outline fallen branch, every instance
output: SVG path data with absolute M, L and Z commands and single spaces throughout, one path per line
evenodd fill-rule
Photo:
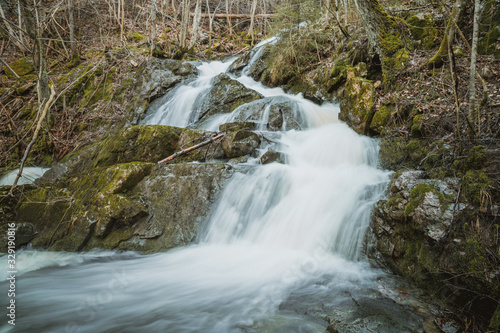
M 211 15 L 207 13 L 203 13 L 202 12 L 201 17 L 206 18 L 206 17 L 211 18 L 213 17 L 218 18 L 250 18 L 252 14 L 213 14 Z M 256 18 L 270 18 L 276 16 L 276 14 L 257 14 L 253 16 Z M 195 13 L 190 13 L 190 17 L 194 17 Z
M 9 193 L 12 194 L 17 185 L 18 181 L 22 175 L 23 168 L 32 147 L 35 143 L 38 137 L 39 132 L 42 126 L 43 121 L 45 118 L 54 98 L 56 94 L 54 87 L 52 84 L 51 89 L 51 93 L 49 99 L 39 107 L 42 108 L 43 106 L 43 110 L 39 111 L 38 123 L 34 133 L 31 141 L 27 147 L 23 157 L 20 164 L 19 171 L 13 184 Z
M 224 132 L 223 132 L 203 142 L 188 148 L 182 150 L 156 163 L 158 164 L 162 164 L 170 161 L 178 157 L 209 144 L 224 137 L 226 133 Z

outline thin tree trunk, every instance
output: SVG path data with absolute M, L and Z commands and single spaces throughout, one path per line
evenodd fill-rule
M 150 39 L 150 55 L 152 55 L 154 50 L 156 46 L 156 33 L 157 35 L 156 26 L 156 18 L 157 20 L 156 11 L 156 0 L 154 0 L 151 6 L 151 20 Z
M 252 6 L 251 9 L 251 18 L 249 30 L 249 35 L 251 36 L 252 44 L 253 46 L 255 37 L 254 34 L 254 27 L 255 15 L 257 4 L 257 0 L 253 0 Z
M 17 35 L 14 30 L 8 22 L 6 22 L 6 18 L 0 1 L 0 14 L 4 21 L 6 27 L 8 31 L 12 36 L 12 42 L 22 51 L 24 51 L 25 48 L 21 41 L 16 40 L 16 37 Z
M 74 11 L 74 7 L 73 0 L 68 0 L 69 18 L 70 41 L 71 45 L 71 49 L 72 55 L 73 57 L 78 56 L 76 49 L 75 36 L 75 32 Z
M 20 164 L 19 171 L 13 184 L 11 188 L 10 193 L 12 193 L 13 189 L 16 187 L 19 180 L 22 175 L 23 169 L 28 156 L 30 151 L 32 147 L 36 142 L 40 130 L 42 126 L 43 121 L 46 117 L 56 94 L 53 86 L 52 85 L 50 95 L 47 100 L 44 100 L 42 104 L 40 104 L 38 113 L 38 120 L 33 137 L 26 149 Z
M 229 4 L 229 0 L 225 0 L 225 8 L 227 17 L 228 33 L 230 37 L 232 34 L 232 28 L 231 17 L 229 16 L 230 12 Z
M 455 26 L 454 22 L 457 22 L 463 7 L 463 0 L 456 0 L 453 7 L 450 17 L 447 24 L 443 39 L 441 43 L 440 47 L 437 52 L 429 61 L 427 65 L 430 69 L 435 68 L 441 67 L 444 61 L 448 55 L 448 40 L 454 39 L 455 31 Z
M 19 39 L 22 44 L 23 42 L 22 23 L 21 6 L 20 2 L 18 0 L 18 14 L 19 32 Z
M 124 35 L 125 17 L 125 0 L 120 0 L 122 1 L 121 16 L 121 22 L 120 26 L 121 30 L 121 40 L 124 40 Z
M 198 39 L 200 23 L 201 23 L 201 0 L 196 0 L 195 14 L 194 15 L 193 22 L 193 26 L 191 35 L 190 48 L 194 47 Z
M 469 122 L 472 127 L 470 130 L 469 137 L 473 138 L 475 133 L 479 134 L 480 128 L 480 115 L 479 111 L 476 106 L 476 88 L 475 84 L 476 76 L 476 68 L 477 48 L 478 40 L 480 8 L 480 0 L 475 0 L 474 16 L 473 31 L 472 46 L 471 57 L 470 74 L 469 87 L 469 101 L 468 116 Z
M 179 40 L 181 49 L 184 50 L 187 48 L 187 34 L 190 16 L 189 14 L 190 8 L 190 0 L 182 0 L 182 16 L 181 23 Z

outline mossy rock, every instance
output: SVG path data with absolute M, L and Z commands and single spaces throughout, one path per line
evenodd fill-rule
M 248 122 L 237 122 L 225 123 L 220 125 L 219 128 L 220 131 L 228 132 L 232 132 L 240 130 L 254 130 L 256 126 L 256 123 L 247 121 Z
M 392 115 L 395 111 L 395 105 L 391 104 L 382 104 L 379 109 L 375 113 L 370 124 L 370 129 L 378 134 L 383 134 L 384 130 L 387 127 Z
M 147 40 L 147 37 L 135 31 L 129 31 L 126 36 L 127 38 L 128 39 L 137 43 L 144 42 L 148 41 Z
M 463 192 L 468 200 L 474 204 L 481 204 L 485 195 L 488 195 L 488 189 L 491 183 L 491 181 L 488 177 L 483 170 L 468 170 L 462 180 L 462 186 Z
M 247 88 L 239 82 L 230 78 L 227 74 L 223 73 L 216 76 L 213 80 L 213 86 L 206 96 L 202 104 L 200 111 L 200 121 L 207 119 L 213 115 L 232 112 L 238 107 L 242 105 L 262 98 L 262 95 L 253 90 Z
M 500 332 L 500 304 L 499 304 L 496 309 L 496 310 L 491 318 L 490 322 L 489 327 L 493 332 Z
M 180 136 L 184 129 L 175 127 L 155 125 L 140 125 L 125 128 L 105 140 L 101 145 L 99 153 L 93 160 L 93 167 L 99 167 L 108 166 L 119 163 L 123 163 L 136 161 L 149 162 L 156 162 L 174 153 Z
M 406 22 L 407 22 L 411 32 L 413 38 L 422 42 L 424 49 L 430 50 L 437 46 L 441 41 L 441 37 L 435 23 L 434 16 L 431 14 L 427 14 L 419 13 L 408 18 Z
M 478 42 L 478 53 L 484 55 L 489 54 L 494 55 L 495 59 L 500 59 L 500 4 L 495 0 L 487 0 L 484 6 L 480 22 L 480 38 Z
M 406 149 L 407 145 L 405 138 L 400 136 L 398 136 L 391 138 L 385 138 L 381 139 L 380 146 L 379 157 L 380 163 L 382 167 L 388 169 L 395 170 L 399 169 L 401 165 L 407 157 Z
M 474 146 L 469 152 L 466 160 L 465 161 L 464 166 L 466 170 L 477 170 L 481 169 L 485 167 L 488 160 L 488 154 L 487 149 L 485 146 L 479 145 L 478 146 Z
M 425 136 L 425 132 L 423 124 L 423 114 L 418 114 L 413 117 L 411 128 L 411 134 L 412 138 L 418 138 L 423 137 Z
M 368 132 L 374 113 L 375 88 L 372 81 L 358 77 L 353 77 L 346 82 L 344 93 L 344 98 L 341 105 L 341 110 L 339 115 L 339 119 L 344 121 L 349 125 L 357 132 L 363 134 Z
M 426 157 L 428 153 L 429 147 L 427 140 L 416 139 L 412 139 L 407 145 L 406 147 L 406 151 L 409 157 L 415 166 L 420 166 L 420 164 L 425 157 Z
M 124 128 L 101 143 L 99 151 L 93 159 L 92 163 L 93 167 L 100 167 L 109 166 L 120 163 L 136 162 L 157 162 L 167 157 L 180 150 L 194 145 L 208 138 L 209 132 L 203 130 L 179 128 L 170 126 L 156 125 L 139 125 L 125 128 Z M 205 153 L 201 150 L 196 150 L 186 156 L 181 157 L 175 160 L 175 162 L 199 161 L 204 159 Z
M 228 158 L 232 158 L 246 155 L 250 154 L 258 147 L 260 143 L 260 139 L 258 135 L 250 131 L 244 130 L 240 130 L 228 134 L 227 133 L 222 142 L 222 148 L 225 154 Z
M 35 70 L 34 63 L 30 62 L 25 58 L 21 58 L 17 60 L 9 64 L 9 65 L 16 74 L 20 77 L 33 73 Z M 14 79 L 15 75 L 6 67 L 5 66 L 5 71 L 7 75 L 10 79 Z
M 444 195 L 435 187 L 431 186 L 427 184 L 420 184 L 415 186 L 410 193 L 410 200 L 405 208 L 404 215 L 405 217 L 409 217 L 422 202 L 424 199 L 427 192 L 433 192 L 438 198 L 443 210 L 446 202 Z

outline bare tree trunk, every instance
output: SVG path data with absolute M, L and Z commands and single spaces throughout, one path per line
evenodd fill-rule
M 190 48 L 194 47 L 198 39 L 199 31 L 201 20 L 201 0 L 196 0 L 195 14 L 194 15 L 193 22 L 193 26 L 191 35 Z
M 229 0 L 225 0 L 225 8 L 227 16 L 228 33 L 230 37 L 232 34 L 232 26 L 231 19 L 229 15 L 230 13 Z
M 249 35 L 251 36 L 252 42 L 252 46 L 254 43 L 254 38 L 255 40 L 254 32 L 254 28 L 255 14 L 257 6 L 257 0 L 253 0 L 251 10 L 251 18 L 249 30 Z
M 153 0 L 153 2 L 151 6 L 151 21 L 150 38 L 149 36 L 150 42 L 150 55 L 152 55 L 154 50 L 156 46 L 156 33 L 157 35 L 156 26 L 156 22 L 157 18 L 156 13 L 156 0 Z
M 475 134 L 480 132 L 480 113 L 476 106 L 476 88 L 475 84 L 476 76 L 476 66 L 477 50 L 479 26 L 480 6 L 480 0 L 475 0 L 474 16 L 473 31 L 472 46 L 471 57 L 470 74 L 469 87 L 469 98 L 468 119 L 471 127 L 470 130 L 469 137 L 473 138 Z
M 19 1 L 18 2 L 18 14 L 19 32 L 19 38 L 21 43 L 23 43 L 22 23 L 21 6 L 21 5 Z
M 0 1 L 0 14 L 2 18 L 9 33 L 11 34 L 12 38 L 12 42 L 22 51 L 24 51 L 26 49 L 22 43 L 22 42 L 19 41 L 15 39 L 17 35 L 14 30 L 9 23 L 6 22 L 6 18 Z
M 79 56 L 76 48 L 75 33 L 74 11 L 74 4 L 73 0 L 68 0 L 68 6 L 69 16 L 68 14 L 69 21 L 70 41 L 72 62 L 76 63 L 75 64 L 79 63 Z
M 184 50 L 187 48 L 187 34 L 190 16 L 189 14 L 190 8 L 190 0 L 182 0 L 182 16 L 181 23 L 179 40 L 181 49 Z
M 125 0 L 120 0 L 122 1 L 121 10 L 121 22 L 120 26 L 121 30 L 121 40 L 124 40 L 125 16 Z
M 440 47 L 437 52 L 429 61 L 427 65 L 430 69 L 435 68 L 441 67 L 444 61 L 448 55 L 448 40 L 453 40 L 455 33 L 455 26 L 454 22 L 457 22 L 463 7 L 463 0 L 456 0 L 453 7 L 450 17 L 448 21 L 443 39 L 441 43 Z
M 40 130 L 42 126 L 43 121 L 48 114 L 49 109 L 54 99 L 56 92 L 55 94 L 54 86 L 52 86 L 50 95 L 47 100 L 44 101 L 44 103 L 39 105 L 38 116 L 38 121 L 32 139 L 28 145 L 26 149 L 20 164 L 19 171 L 13 184 L 11 188 L 10 193 L 12 193 L 13 189 L 16 187 L 19 180 L 22 175 L 23 169 L 28 156 L 30 151 L 32 147 L 36 142 Z

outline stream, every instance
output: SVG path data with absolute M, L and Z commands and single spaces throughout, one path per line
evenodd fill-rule
M 325 332 L 330 324 L 333 332 L 423 332 L 433 319 L 433 309 L 419 292 L 373 264 L 365 257 L 371 210 L 375 202 L 384 198 L 390 172 L 378 168 L 378 142 L 358 134 L 337 120 L 338 106 L 327 102 L 320 106 L 298 95 L 287 94 L 280 88 L 270 89 L 253 80 L 245 68 L 240 76 L 230 77 L 268 98 L 278 97 L 286 99 L 295 105 L 294 118 L 304 130 L 286 130 L 270 132 L 261 124 L 259 129 L 274 140 L 260 146 L 260 156 L 270 149 L 283 153 L 286 163 L 258 164 L 259 157 L 251 157 L 241 172 L 236 172 L 221 194 L 195 244 L 162 253 L 145 255 L 129 252 L 94 251 L 86 253 L 62 253 L 25 249 L 17 254 L 16 326 L 7 325 L 5 318 L 0 324 L 0 332 Z M 220 124 L 237 120 L 241 107 L 228 114 L 219 114 L 199 123 L 199 108 L 216 75 L 226 72 L 231 61 L 198 63 L 199 78 L 178 86 L 154 103 L 142 123 L 194 127 L 215 131 Z M 247 67 L 252 66 L 259 54 L 259 49 L 269 40 L 258 45 Z M 264 125 L 269 114 L 267 106 L 256 122 Z M 3 295 L 9 287 L 4 280 L 0 285 Z

